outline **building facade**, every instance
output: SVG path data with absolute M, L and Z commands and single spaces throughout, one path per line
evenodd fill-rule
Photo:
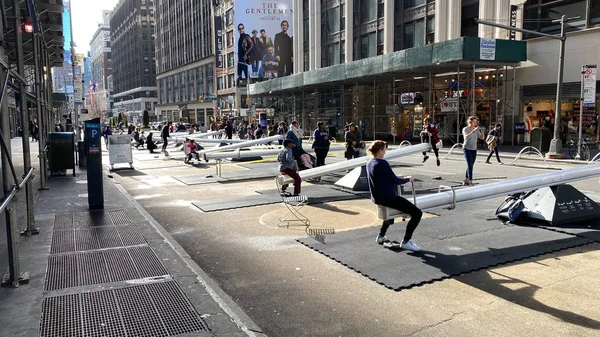
M 591 0 L 583 0 L 552 2 L 533 0 L 527 2 L 524 8 L 526 29 L 548 34 L 560 34 L 560 23 L 551 21 L 560 19 L 563 14 L 568 18 L 577 18 L 567 22 L 565 29 L 567 33 L 562 97 L 561 102 L 561 138 L 565 141 L 578 139 L 581 91 L 582 65 L 600 65 L 600 2 Z M 520 90 L 519 119 L 525 126 L 523 141 L 528 143 L 530 131 L 534 128 L 543 126 L 548 116 L 552 125 L 556 123 L 555 113 L 556 107 L 557 75 L 559 42 L 554 39 L 525 34 L 528 44 L 528 60 L 517 69 L 517 84 Z M 582 132 L 585 138 L 598 139 L 597 119 L 600 102 L 600 82 L 596 81 L 596 105 L 583 107 Z
M 158 91 L 158 104 L 155 110 L 159 121 L 176 121 L 180 120 L 191 123 L 207 123 L 214 114 L 215 104 L 215 52 L 214 44 L 215 38 L 212 8 L 214 0 L 156 0 L 156 35 L 155 39 L 156 51 L 156 76 Z
M 513 68 L 525 60 L 526 45 L 519 34 L 513 35 L 507 30 L 478 24 L 475 19 L 480 18 L 521 27 L 524 0 L 413 0 L 409 1 L 353 0 L 305 0 L 294 2 L 294 55 L 295 73 L 288 78 L 274 79 L 248 85 L 250 104 L 256 106 L 256 111 L 270 107 L 274 108 L 273 120 L 300 120 L 304 130 L 314 130 L 318 121 L 325 121 L 336 138 L 343 138 L 343 127 L 350 122 L 359 124 L 365 139 L 408 140 L 418 138 L 425 117 L 432 117 L 440 128 L 442 137 L 455 142 L 460 141 L 460 130 L 469 115 L 478 115 L 486 128 L 498 121 L 510 123 L 512 119 L 512 102 L 515 98 Z
M 110 111 L 112 105 L 111 92 L 108 87 L 107 79 L 112 73 L 111 45 L 110 34 L 110 27 L 109 23 L 111 12 L 103 9 L 101 20 L 96 31 L 93 36 L 90 42 L 91 74 L 90 82 L 86 82 L 86 87 L 88 95 L 93 95 L 96 100 L 95 104 L 91 98 L 88 103 L 95 105 L 91 108 L 98 111 L 94 113 L 106 113 Z
M 114 9 L 110 18 L 113 70 L 112 78 L 114 109 L 120 112 L 126 112 L 130 120 L 137 123 L 141 122 L 144 110 L 153 112 L 157 101 L 155 45 L 154 41 L 155 35 L 155 0 L 121 0 Z
M 86 56 L 84 56 L 81 64 L 83 76 L 83 81 L 82 83 L 83 89 L 84 107 L 89 101 L 89 84 L 92 80 L 93 76 L 92 75 L 92 65 L 91 54 L 89 51 Z

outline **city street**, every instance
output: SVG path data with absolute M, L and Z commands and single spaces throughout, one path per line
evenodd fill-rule
M 229 179 L 216 183 L 215 163 L 187 165 L 183 163 L 183 154 L 172 151 L 169 157 L 133 149 L 135 171 L 118 171 L 110 174 L 187 252 L 193 259 L 240 307 L 268 336 L 503 336 L 595 335 L 600 328 L 600 300 L 594 289 L 600 270 L 595 262 L 600 256 L 600 243 L 591 243 L 431 282 L 394 291 L 295 241 L 308 237 L 303 227 L 280 228 L 278 218 L 286 212 L 281 203 L 204 212 L 191 203 L 246 197 L 251 199 L 261 195 L 256 192 L 276 189 L 273 179 L 250 179 L 248 175 L 257 175 L 277 165 L 272 159 L 249 163 L 230 163 L 223 166 L 223 177 L 247 177 L 243 180 Z M 350 200 L 328 202 L 307 206 L 304 212 L 311 221 L 311 228 L 335 228 L 336 234 L 370 226 L 376 232 L 379 225 L 375 206 L 366 198 L 355 198 Z M 421 155 L 414 155 L 391 161 L 396 174 L 415 175 L 417 194 L 435 193 L 439 185 L 460 185 L 466 165 L 458 152 L 446 158 L 438 168 L 432 158 L 423 165 Z M 498 223 L 493 213 L 504 198 L 462 204 L 452 211 L 443 210 L 426 213 L 416 233 L 416 240 L 424 250 L 435 250 L 418 241 L 419 231 L 431 230 L 431 222 L 460 227 L 468 222 Z M 551 169 L 540 160 L 523 159 L 512 165 L 483 164 L 485 153 L 481 150 L 475 167 L 475 183 L 483 184 L 581 166 L 573 164 L 550 162 Z M 597 178 L 572 184 L 595 201 L 600 201 Z M 397 220 L 388 233 L 390 239 L 399 240 L 406 226 Z M 327 158 L 327 163 L 343 160 L 338 152 Z M 494 231 L 482 233 L 490 240 L 494 240 Z M 325 179 L 318 185 L 329 185 L 330 179 Z M 303 183 L 303 189 L 310 188 L 311 183 Z M 376 245 L 374 235 L 369 245 Z M 442 157 L 449 150 L 442 149 Z

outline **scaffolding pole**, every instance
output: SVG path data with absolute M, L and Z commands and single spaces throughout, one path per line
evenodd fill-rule
M 46 135 L 44 133 L 42 126 L 43 121 L 42 94 L 41 80 L 42 74 L 40 63 L 41 60 L 40 55 L 40 39 L 38 34 L 35 34 L 32 39 L 33 45 L 35 80 L 36 110 L 37 108 L 38 138 L 40 176 L 40 190 L 47 190 L 46 183 L 47 174 L 46 165 L 46 156 L 44 151 Z

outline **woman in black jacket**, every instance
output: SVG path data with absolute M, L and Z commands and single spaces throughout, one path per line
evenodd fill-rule
M 146 146 L 150 153 L 155 153 L 154 151 L 157 147 L 153 140 L 153 134 L 154 133 L 150 132 L 147 137 L 146 140 Z

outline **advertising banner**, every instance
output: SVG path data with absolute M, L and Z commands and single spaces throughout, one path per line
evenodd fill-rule
M 518 7 L 515 5 L 511 5 L 510 8 L 510 26 L 513 27 L 517 27 L 517 13 Z M 516 31 L 510 31 L 509 38 L 509 40 L 515 40 L 516 38 Z
M 235 48 L 236 74 L 238 79 L 264 79 L 275 78 L 289 75 L 293 73 L 293 33 L 292 29 L 293 11 L 293 0 L 236 0 L 234 6 L 235 18 Z
M 583 103 L 584 107 L 594 107 L 596 103 L 596 75 L 597 65 L 585 65 L 583 73 Z
M 489 60 L 494 61 L 495 59 L 496 40 L 494 39 L 482 38 L 480 40 L 480 59 L 483 60 Z
M 215 32 L 216 64 L 216 72 L 222 71 L 224 67 L 223 46 L 223 32 L 222 19 L 219 15 L 214 17 Z

